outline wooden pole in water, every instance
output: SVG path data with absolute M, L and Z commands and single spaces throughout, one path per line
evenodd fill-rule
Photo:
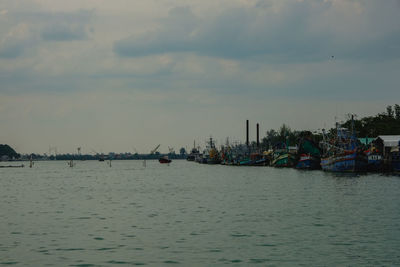
M 258 149 L 260 144 L 259 139 L 259 123 L 257 123 L 257 147 Z

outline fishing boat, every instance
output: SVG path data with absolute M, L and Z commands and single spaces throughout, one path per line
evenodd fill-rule
M 216 148 L 213 140 L 211 136 L 210 138 L 206 145 L 206 148 L 203 154 L 203 163 L 210 164 L 217 164 L 221 163 L 221 159 L 220 158 L 219 153 Z
M 195 143 L 194 141 L 194 145 L 189 155 L 187 155 L 187 161 L 195 161 L 197 156 L 199 155 L 199 151 L 196 147 Z
M 286 143 L 282 142 L 275 145 L 272 156 L 271 166 L 280 168 L 283 167 L 294 167 L 296 162 L 295 154 L 297 154 L 297 147 L 291 147 Z
M 367 157 L 367 171 L 372 172 L 379 172 L 384 170 L 384 159 L 382 153 L 375 148 L 376 147 L 371 147 L 369 150 L 365 151 L 365 153 Z
M 160 158 L 159 157 L 159 162 L 162 164 L 166 164 L 171 163 L 172 160 L 167 157 L 169 156 L 164 156 Z
M 293 167 L 295 164 L 295 159 L 294 155 L 290 153 L 285 150 L 281 151 L 274 151 L 273 159 L 271 163 L 271 166 L 279 168 L 286 167 Z
M 400 143 L 398 147 L 396 147 L 392 148 L 390 153 L 391 165 L 392 171 L 396 172 L 400 172 Z
M 312 170 L 321 169 L 320 161 L 320 157 L 315 157 L 310 154 L 300 154 L 298 161 L 295 167 L 297 169 Z
M 301 140 L 299 144 L 298 155 L 298 160 L 296 165 L 295 168 L 300 169 L 310 170 L 319 169 L 321 168 L 320 162 L 321 160 L 321 154 L 318 145 L 313 142 L 311 132 L 306 132 L 304 137 Z
M 250 166 L 252 162 L 252 160 L 247 156 L 241 156 L 243 157 L 238 157 L 236 161 L 237 163 L 237 165 L 242 166 Z
M 200 154 L 200 153 L 196 155 L 195 158 L 195 162 L 199 163 L 201 164 L 206 163 L 206 159 L 204 157 L 203 159 L 203 154 Z
M 248 166 L 265 166 L 269 164 L 269 160 L 262 154 L 258 153 L 251 153 L 249 158 L 245 158 L 245 159 L 239 162 L 239 165 Z
M 379 141 L 373 138 L 358 138 L 358 139 L 364 147 L 363 149 L 365 154 L 367 158 L 367 171 L 370 172 L 378 172 L 385 171 L 387 168 L 384 163 L 383 148 L 383 144 L 382 140 Z
M 186 160 L 189 161 L 195 161 L 196 155 L 194 153 L 190 153 L 192 154 L 187 155 Z
M 367 171 L 367 164 L 368 162 L 367 157 L 362 150 L 361 146 L 354 133 L 353 118 L 351 119 L 352 124 L 351 131 L 346 128 L 339 127 L 339 124 L 336 125 L 336 136 L 332 137 L 328 142 L 325 137 L 325 132 L 324 135 L 324 139 L 323 144 L 325 152 L 321 160 L 321 166 L 324 171 L 337 172 L 362 172 Z
M 247 165 L 252 162 L 251 161 L 247 155 L 249 153 L 248 148 L 247 146 L 240 144 L 236 144 L 232 146 L 228 144 L 226 146 L 221 149 L 220 157 L 221 161 L 221 164 L 228 165 Z

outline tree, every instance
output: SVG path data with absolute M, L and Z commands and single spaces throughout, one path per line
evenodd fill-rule
M 262 146 L 266 148 L 267 149 L 271 148 L 271 146 L 275 145 L 278 141 L 279 143 L 279 137 L 277 132 L 273 129 L 270 130 L 266 132 L 266 137 L 262 138 Z
M 284 124 L 280 127 L 279 131 L 279 135 L 280 139 L 282 142 L 286 142 L 286 138 L 291 134 L 291 130 L 290 127 Z
M 396 120 L 400 120 L 400 105 L 396 104 L 395 103 L 394 110 Z
M 10 145 L 4 144 L 5 145 L 0 144 L 0 157 L 4 156 L 8 156 L 10 158 L 18 158 L 21 156 L 17 153 L 16 153 L 14 149 L 9 146 Z
M 392 106 L 388 105 L 386 109 L 387 109 L 387 114 L 389 117 L 393 117 L 394 114 Z

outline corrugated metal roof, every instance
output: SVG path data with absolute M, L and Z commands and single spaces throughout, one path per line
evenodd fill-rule
M 377 137 L 378 138 L 380 138 L 383 142 L 385 147 L 395 147 L 400 145 L 400 135 L 382 135 Z

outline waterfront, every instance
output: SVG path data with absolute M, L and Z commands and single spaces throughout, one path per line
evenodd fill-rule
M 400 265 L 400 203 L 399 199 L 400 177 L 375 174 L 353 176 L 332 174 L 319 171 L 302 171 L 264 167 L 230 167 L 218 165 L 202 165 L 184 161 L 174 161 L 169 166 L 160 164 L 156 161 L 148 161 L 145 168 L 142 161 L 113 161 L 111 169 L 105 162 L 91 161 L 77 161 L 75 167 L 71 168 L 63 161 L 36 162 L 33 168 L 0 169 L 1 192 L 0 211 L 1 221 L 0 264 L 14 264 L 22 266 L 107 266 L 117 264 L 160 266 L 174 264 L 186 266 L 245 265 L 258 264 L 262 266 L 303 265 Z

